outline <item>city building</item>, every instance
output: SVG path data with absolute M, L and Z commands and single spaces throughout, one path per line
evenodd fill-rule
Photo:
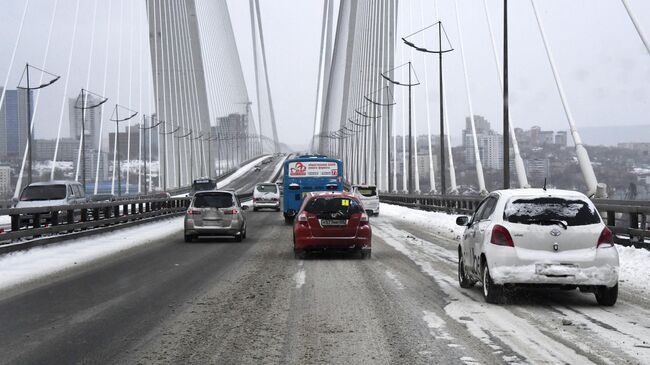
M 34 147 L 32 150 L 34 160 L 43 161 L 49 161 L 53 160 L 56 147 L 56 139 L 36 139 L 34 142 Z M 79 140 L 68 138 L 60 138 L 58 146 L 57 161 L 72 161 L 76 162 L 79 149 Z
M 11 184 L 11 168 L 8 166 L 0 166 L 0 197 L 5 198 L 13 194 L 13 190 Z
M 534 179 L 539 179 L 550 178 L 550 162 L 548 158 L 532 158 L 524 160 L 524 164 L 528 175 L 529 176 Z
M 5 95 L 4 101 L 0 107 L 0 159 L 4 160 L 21 158 L 25 148 L 27 139 L 27 92 L 24 90 L 17 90 L 7 89 Z M 4 91 L 0 86 L 0 94 Z M 33 112 L 33 102 L 32 104 L 32 114 Z M 31 93 L 33 98 L 33 90 Z
M 102 120 L 102 107 L 98 107 L 85 110 L 85 123 L 86 147 L 89 148 L 98 149 L 101 139 L 99 134 Z M 81 136 L 82 126 L 82 105 L 81 96 L 73 98 L 69 98 L 69 120 L 70 134 L 71 138 L 79 140 Z M 85 98 L 86 108 L 98 104 L 103 100 L 91 94 L 86 94 Z
M 138 159 L 139 155 L 140 143 L 139 139 L 140 125 L 135 125 L 123 132 L 120 132 L 118 136 L 118 152 L 122 160 L 126 160 L 128 155 L 133 160 Z M 111 160 L 113 159 L 115 144 L 115 132 L 110 132 L 109 135 L 109 150 L 108 150 Z M 130 140 L 129 137 L 129 130 L 130 128 Z
M 555 144 L 559 146 L 567 146 L 568 141 L 567 136 L 567 131 L 557 131 L 555 135 Z
M 491 130 L 489 122 L 483 117 L 479 116 L 474 117 L 476 128 L 476 137 L 478 145 L 479 153 L 483 167 L 491 169 L 503 169 L 503 136 Z M 465 159 L 466 163 L 471 165 L 475 164 L 474 138 L 472 132 L 470 118 L 466 117 L 466 127 L 463 131 L 463 143 Z
M 247 145 L 244 141 L 248 134 L 248 124 L 247 115 L 232 113 L 225 117 L 217 118 L 216 126 L 211 128 L 212 134 L 226 139 L 218 141 L 218 149 L 214 156 L 221 156 L 230 160 L 241 160 L 246 153 L 245 149 Z

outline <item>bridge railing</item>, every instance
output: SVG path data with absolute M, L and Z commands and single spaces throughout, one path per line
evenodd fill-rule
M 648 218 L 650 214 L 650 201 L 633 201 L 594 199 L 593 201 L 608 226 L 613 232 L 615 242 L 622 245 L 643 248 L 650 250 L 650 234 Z M 382 193 L 379 198 L 383 202 L 424 210 L 445 212 L 451 214 L 460 214 L 471 215 L 483 198 L 478 196 L 431 195 Z

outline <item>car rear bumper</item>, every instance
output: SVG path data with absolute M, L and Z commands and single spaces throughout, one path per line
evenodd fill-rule
M 231 236 L 236 235 L 241 233 L 243 229 L 243 224 L 237 220 L 236 224 L 234 221 L 230 226 L 196 226 L 192 223 L 186 222 L 185 225 L 185 235 L 199 235 L 222 236 Z
M 325 249 L 336 250 L 367 250 L 371 248 L 371 239 L 363 237 L 346 237 L 342 238 L 336 237 L 306 237 L 302 238 L 295 238 L 294 249 L 299 251 L 306 250 L 321 250 Z
M 279 201 L 254 201 L 253 203 L 253 207 L 258 208 L 278 208 L 281 206 L 280 205 Z
M 561 252 L 552 252 L 525 250 L 509 247 L 492 247 L 487 257 L 491 277 L 496 284 L 549 284 L 572 285 L 601 285 L 612 287 L 617 284 L 618 280 L 619 261 L 616 247 L 585 249 Z

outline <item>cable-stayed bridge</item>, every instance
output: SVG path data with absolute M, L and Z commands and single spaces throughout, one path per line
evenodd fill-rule
M 323 0 L 290 4 L 313 12 L 278 14 L 281 0 L 23 0 L 4 3 L 0 23 L 7 25 L 0 46 L 0 276 L 0 363 L 396 363 L 400 364 L 648 363 L 649 312 L 650 206 L 641 193 L 648 184 L 648 145 L 636 142 L 623 156 L 614 156 L 615 149 L 582 142 L 590 118 L 606 109 L 636 117 L 645 110 L 650 60 L 648 5 L 638 0 L 573 1 L 441 0 Z M 549 281 L 568 279 L 580 263 L 604 253 L 618 255 L 616 306 L 600 307 L 603 285 L 583 284 L 599 274 L 580 276 L 581 284 L 562 284 L 548 290 L 503 286 L 505 303 L 494 305 L 483 301 L 493 286 L 487 258 L 480 262 L 482 285 L 468 285 L 461 245 L 487 230 L 479 224 L 467 232 L 461 216 L 495 209 L 495 188 L 539 188 L 546 177 L 549 185 L 584 192 L 602 231 L 577 236 L 570 223 L 556 220 L 512 233 L 490 239 L 489 243 L 529 260 L 526 266 Z M 305 153 L 330 155 L 342 160 L 346 185 L 376 185 L 381 201 L 380 215 L 341 219 L 341 212 L 308 212 L 287 226 L 279 212 L 259 210 L 255 203 L 275 201 L 286 158 Z M 11 208 L 28 184 L 60 184 L 66 179 L 75 203 Z M 227 207 L 201 209 L 187 193 L 194 179 L 214 178 L 219 189 L 235 191 Z M 372 259 L 356 260 L 329 250 L 369 226 L 372 230 Z M 207 226 L 226 228 L 240 214 L 246 221 L 232 237 L 188 236 L 186 223 L 201 220 Z M 293 251 L 297 236 L 305 228 L 328 245 L 323 254 L 304 257 Z M 571 183 L 563 187 L 550 172 L 544 144 L 554 145 Z M 566 130 L 556 134 L 538 126 L 522 132 L 526 118 L 556 123 Z M 634 174 L 625 172 L 624 180 L 640 178 L 627 191 L 616 174 L 634 166 Z M 288 113 L 297 104 L 314 103 L 308 116 Z M 292 71 L 308 64 L 314 70 L 312 79 L 304 80 Z M 601 72 L 612 69 L 618 83 L 599 85 Z M 279 39 L 295 45 L 295 54 L 277 52 Z M 291 92 L 299 82 L 314 85 L 307 96 Z M 282 194 L 299 200 L 305 197 L 287 184 Z M 524 239 L 543 232 L 539 250 Z M 606 15 L 611 28 L 606 32 L 593 28 Z M 309 38 L 297 19 L 306 20 L 317 37 Z M 306 61 L 309 49 L 318 51 L 316 65 Z M 621 106 L 608 100 L 623 88 Z M 292 33 L 278 37 L 279 20 Z M 300 151 L 289 150 L 290 139 L 301 141 Z M 342 237 L 323 236 L 329 225 Z M 342 195 L 347 204 L 361 196 Z M 510 247 L 497 239 L 510 237 Z

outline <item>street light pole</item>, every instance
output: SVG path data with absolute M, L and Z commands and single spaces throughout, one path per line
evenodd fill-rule
M 116 122 L 116 132 L 115 145 L 114 147 L 116 152 L 118 183 L 118 196 L 121 196 L 121 158 L 119 144 L 119 122 L 127 121 L 135 117 L 139 113 L 132 110 L 122 106 L 115 104 L 113 115 L 109 120 Z M 126 118 L 120 119 L 119 114 L 119 110 L 120 108 L 125 110 L 131 114 Z M 129 172 L 127 170 L 127 175 Z
M 412 79 L 413 68 L 412 64 L 409 60 L 408 62 L 387 71 L 381 74 L 382 77 L 392 84 L 404 86 L 408 87 L 408 91 L 409 99 L 408 104 L 409 126 L 409 156 L 408 189 L 408 193 L 411 194 L 413 193 L 413 175 L 412 144 L 412 87 L 420 84 L 416 77 L 415 83 Z M 399 68 L 403 67 L 408 65 L 408 83 L 406 84 L 400 82 L 392 79 L 385 74 L 390 73 Z
M 17 89 L 24 90 L 26 91 L 26 97 L 27 101 L 26 105 L 27 127 L 27 143 L 28 165 L 28 180 L 27 185 L 32 183 L 33 158 L 32 151 L 33 140 L 32 129 L 32 118 L 31 95 L 31 90 L 41 89 L 53 84 L 61 77 L 48 72 L 42 69 L 33 66 L 28 63 L 26 63 L 23 74 L 26 78 L 26 87 L 19 86 L 22 82 L 23 76 L 19 81 Z M 52 79 L 45 83 L 39 85 L 35 87 L 31 87 L 30 80 L 30 68 L 35 69 L 52 77 Z
M 85 126 L 85 116 L 86 110 L 96 108 L 108 101 L 108 98 L 103 97 L 82 88 L 80 94 L 75 102 L 74 107 L 76 109 L 81 109 L 81 150 L 82 184 L 84 191 L 84 195 L 86 192 L 86 168 L 85 145 L 86 141 Z M 102 100 L 96 104 L 88 106 L 87 94 L 90 94 L 96 96 Z M 77 169 L 78 172 L 78 166 Z
M 443 77 L 443 53 L 451 52 L 453 49 L 445 31 L 441 21 L 439 21 L 433 24 L 402 38 L 403 42 L 407 45 L 421 52 L 438 54 L 439 64 L 439 92 L 440 144 L 440 156 L 441 194 L 446 194 L 445 162 L 445 139 L 444 116 L 444 109 L 443 94 L 444 90 Z M 416 45 L 407 39 L 412 36 L 428 29 L 437 25 L 438 31 L 438 50 L 430 50 Z M 443 50 L 442 43 L 442 34 L 444 33 L 446 38 L 449 48 Z
M 503 31 L 504 35 L 503 54 L 503 157 L 503 183 L 504 189 L 510 189 L 510 176 L 509 155 L 510 141 L 509 110 L 508 67 L 508 24 L 507 15 L 508 9 L 507 0 L 504 0 L 504 22 Z

